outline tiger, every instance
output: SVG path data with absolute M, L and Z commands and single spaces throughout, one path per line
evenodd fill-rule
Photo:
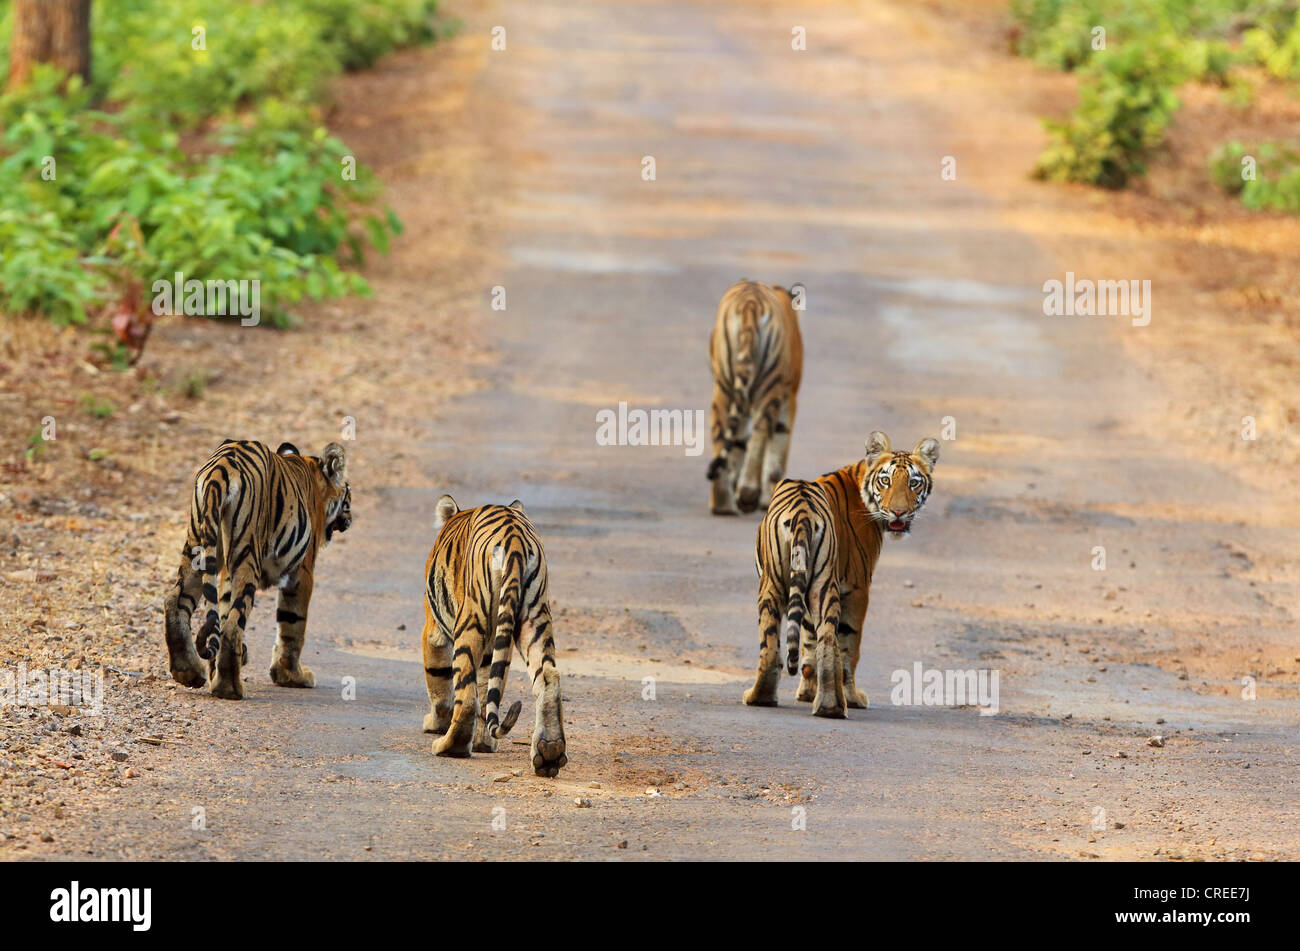
M 773 488 L 785 474 L 803 365 L 803 345 L 792 294 L 783 288 L 743 279 L 727 290 L 720 303 L 710 341 L 710 361 L 714 382 L 711 411 L 712 458 L 707 469 L 711 512 L 718 515 L 748 513 L 769 504 Z
M 815 482 L 785 479 L 776 487 L 771 504 L 761 523 L 756 541 L 756 565 L 760 580 L 758 601 L 760 657 L 755 684 L 743 694 L 746 705 L 776 706 L 779 675 L 779 626 L 784 628 L 787 642 L 786 667 L 789 675 L 802 674 L 796 700 L 813 702 L 813 715 L 844 719 L 846 707 L 867 708 L 869 698 L 854 683 L 871 580 L 885 536 L 896 539 L 907 535 L 930 494 L 940 446 L 934 438 L 921 439 L 911 452 L 893 450 L 888 435 L 876 430 L 866 439 L 864 459 L 819 477 Z
M 196 473 L 189 525 L 176 583 L 165 604 L 165 632 L 171 675 L 181 684 L 192 687 L 208 685 L 213 696 L 236 701 L 244 697 L 240 666 L 248 662 L 243 635 L 256 591 L 278 585 L 277 634 L 269 673 L 272 681 L 281 687 L 314 687 L 314 673 L 300 663 L 317 553 L 336 535 L 352 525 L 351 496 L 344 449 L 337 443 L 328 443 L 320 457 L 303 456 L 292 443 L 282 443 L 274 453 L 262 442 L 225 440 Z M 201 598 L 210 605 L 199 633 L 190 639 L 191 617 Z
M 517 700 L 502 718 L 500 708 L 514 645 L 527 662 L 535 704 L 535 722 L 531 742 L 531 761 L 536 775 L 553 778 L 567 763 L 560 678 L 556 665 L 545 555 L 539 538 L 518 499 L 508 506 L 486 505 L 461 511 L 451 495 L 443 495 L 436 503 L 437 537 L 426 563 L 425 621 L 421 641 L 430 711 L 423 720 L 423 732 L 440 735 L 431 748 L 437 756 L 468 757 L 474 752 L 493 752 L 517 720 L 523 702 Z

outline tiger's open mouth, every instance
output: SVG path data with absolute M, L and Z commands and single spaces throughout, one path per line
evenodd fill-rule
M 909 523 L 903 520 L 894 520 L 886 522 L 886 526 L 890 532 L 899 533 L 904 533 L 908 531 L 909 527 Z

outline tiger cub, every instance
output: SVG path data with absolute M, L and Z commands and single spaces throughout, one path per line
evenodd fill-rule
M 344 448 L 330 442 L 320 457 L 303 456 L 291 443 L 282 443 L 275 453 L 261 442 L 225 440 L 197 473 L 191 502 L 190 523 L 176 583 L 165 605 L 165 631 L 172 677 L 186 686 L 199 687 L 209 682 L 212 695 L 227 699 L 243 699 L 241 665 L 248 661 L 243 636 L 256 591 L 274 586 L 280 589 L 277 612 L 278 632 L 270 668 L 271 680 L 279 686 L 314 687 L 314 674 L 300 663 L 317 553 L 334 535 L 347 530 L 352 521 Z M 190 638 L 191 617 L 201 597 L 210 605 L 198 635 Z
M 471 751 L 492 753 L 517 720 L 522 704 L 517 700 L 500 720 L 500 707 L 514 645 L 527 662 L 535 704 L 535 723 L 531 743 L 531 759 L 536 775 L 554 777 L 567 762 L 560 683 L 551 628 L 546 561 L 541 543 L 519 500 L 509 506 L 487 505 L 461 511 L 452 497 L 444 494 L 437 502 L 438 535 L 426 564 L 426 596 L 422 648 L 430 710 L 423 723 L 424 732 L 442 734 L 431 749 L 439 756 L 468 757 Z
M 789 674 L 802 673 L 796 700 L 812 700 L 816 716 L 844 718 L 846 706 L 865 709 L 869 699 L 854 683 L 871 579 L 885 535 L 896 538 L 906 535 L 929 495 L 940 448 L 936 439 L 922 439 L 911 452 L 893 450 L 888 436 L 876 430 L 867 438 L 865 458 L 810 482 L 788 479 L 779 484 L 757 535 L 756 561 L 760 578 L 759 607 L 760 658 L 755 684 L 743 694 L 746 705 L 776 706 L 779 675 L 779 630 L 783 617 L 787 643 L 786 668 Z
M 711 511 L 715 514 L 747 513 L 768 505 L 774 485 L 784 477 L 796 409 L 796 401 L 802 373 L 803 345 L 792 298 L 786 289 L 743 279 L 726 291 L 719 306 L 710 343 L 710 361 L 714 379 L 711 413 L 712 458 L 706 474 L 711 483 Z

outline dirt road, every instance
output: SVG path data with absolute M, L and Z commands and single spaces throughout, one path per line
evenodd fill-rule
M 426 438 L 411 438 L 390 475 L 372 454 L 369 485 L 354 479 L 356 526 L 322 558 L 306 649 L 317 690 L 281 691 L 264 678 L 275 619 L 264 596 L 251 617 L 248 701 L 236 706 L 194 694 L 193 713 L 220 750 L 189 743 L 152 759 L 149 782 L 128 787 L 45 854 L 143 858 L 1199 858 L 1300 857 L 1296 668 L 1294 575 L 1282 567 L 1298 536 L 1265 497 L 1241 506 L 1247 483 L 1236 468 L 1163 435 L 1152 409 L 1166 398 L 1124 355 L 1121 320 L 1044 318 L 1041 284 L 1077 267 L 1007 223 L 1013 196 L 993 194 L 965 173 L 1015 144 L 970 132 L 971 110 L 996 108 L 975 89 L 928 89 L 916 79 L 953 69 L 939 20 L 899 3 L 519 2 L 465 6 L 463 43 L 477 43 L 465 135 L 484 135 L 479 187 L 493 190 L 479 303 L 462 314 L 466 333 L 487 344 L 478 390 L 441 405 Z M 598 446 L 595 414 L 609 408 L 707 409 L 710 390 L 705 344 L 718 296 L 740 276 L 807 286 L 805 375 L 791 457 L 791 474 L 810 477 L 853 460 L 876 427 L 903 444 L 945 434 L 932 497 L 910 538 L 886 546 L 874 584 L 858 678 L 873 704 L 842 722 L 814 719 L 786 680 L 778 709 L 741 706 L 757 655 L 753 518 L 710 518 L 702 457 L 675 447 Z M 548 548 L 571 762 L 556 781 L 530 775 L 525 731 L 499 753 L 456 762 L 431 756 L 418 651 L 423 562 L 432 541 L 433 501 L 447 490 L 463 505 L 522 498 Z M 999 670 L 1000 711 L 890 704 L 891 672 L 925 668 Z M 391 358 L 443 371 L 436 340 L 393 338 Z M 379 293 L 420 268 L 413 242 L 375 279 Z M 440 49 L 418 53 L 429 80 L 401 88 L 416 99 L 439 86 Z M 400 196 L 419 194 L 423 173 L 416 155 L 390 181 Z M 372 432 L 402 420 L 358 420 L 358 452 Z M 486 51 L 491 26 L 506 25 L 507 50 Z M 1243 699 L 1240 678 L 1259 670 L 1256 700 Z M 794 26 L 806 27 L 808 50 L 790 49 Z M 423 225 L 420 206 L 402 210 L 416 235 Z M 939 174 L 946 155 L 957 156 L 957 180 Z M 491 309 L 494 286 L 505 288 L 506 310 Z M 506 700 L 524 695 L 518 665 Z

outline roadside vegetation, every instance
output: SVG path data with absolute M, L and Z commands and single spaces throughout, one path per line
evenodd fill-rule
M 435 0 L 286 0 L 217 4 L 195 0 L 102 0 L 92 6 L 92 79 L 89 85 L 42 65 L 0 100 L 0 315 L 42 314 L 59 324 L 104 323 L 115 332 L 107 354 L 119 368 L 148 333 L 153 282 L 182 273 L 188 281 L 259 281 L 263 323 L 286 327 L 298 301 L 368 293 L 366 281 L 352 269 L 368 247 L 384 251 L 401 224 L 394 212 L 379 205 L 376 180 L 324 126 L 326 85 L 342 71 L 368 66 L 390 50 L 436 39 Z M 7 67 L 12 10 L 0 0 L 0 70 Z
M 1011 42 L 1016 52 L 1046 67 L 1077 72 L 1080 77 L 1078 106 L 1065 121 L 1047 120 L 1051 142 L 1039 159 L 1034 173 L 1040 178 L 1121 188 L 1145 174 L 1179 108 L 1178 88 L 1192 82 L 1219 87 L 1226 102 L 1247 109 L 1261 86 L 1274 83 L 1292 84 L 1300 78 L 1300 10 L 1296 0 L 1011 0 Z M 1300 212 L 1300 183 L 1295 142 L 1226 142 L 1213 155 L 1207 177 L 1232 193 L 1238 193 L 1247 207 Z

